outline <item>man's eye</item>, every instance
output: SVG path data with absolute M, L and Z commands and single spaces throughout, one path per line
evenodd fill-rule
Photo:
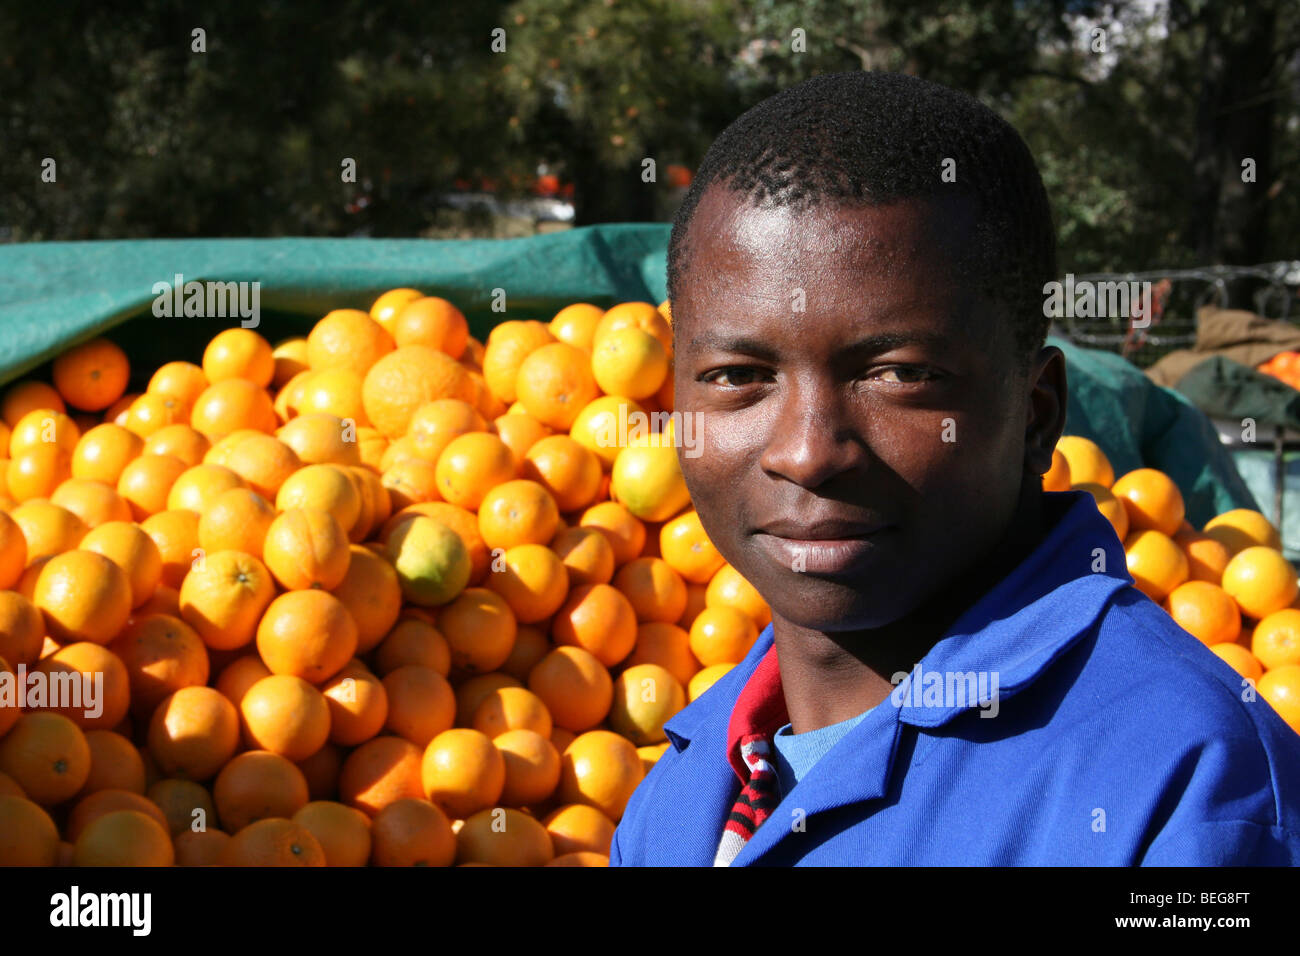
M 935 377 L 928 369 L 918 366 L 889 366 L 879 370 L 875 377 L 883 381 L 896 384 L 911 384 L 926 381 Z
M 724 387 L 740 387 L 756 382 L 761 374 L 759 370 L 748 367 L 728 367 L 708 373 L 702 377 L 704 381 L 720 385 Z

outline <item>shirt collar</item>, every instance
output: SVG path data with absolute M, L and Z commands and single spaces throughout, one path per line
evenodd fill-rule
M 899 720 L 921 727 L 938 727 L 979 702 L 936 704 L 924 694 L 924 673 L 969 673 L 997 675 L 997 704 L 1028 685 L 1094 624 L 1115 593 L 1131 585 L 1122 544 L 1088 492 L 1043 493 L 1050 513 L 1059 516 L 1037 548 L 1017 567 L 960 616 L 944 636 L 900 683 L 885 705 L 899 706 Z M 727 738 L 728 760 L 744 781 L 748 771 L 739 755 L 739 739 L 749 733 L 771 733 L 788 721 L 770 623 L 744 660 L 720 679 L 711 691 L 673 717 L 664 728 L 676 749 L 683 749 L 705 721 L 729 713 Z

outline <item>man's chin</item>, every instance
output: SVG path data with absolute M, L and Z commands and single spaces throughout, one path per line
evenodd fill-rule
M 774 616 L 799 627 L 828 633 L 884 627 L 905 616 L 909 611 L 908 596 L 910 592 L 905 582 L 886 581 L 878 578 L 864 590 L 863 582 L 824 578 L 801 574 L 796 582 L 773 583 L 772 588 L 761 587 L 781 596 L 775 601 L 769 600 Z

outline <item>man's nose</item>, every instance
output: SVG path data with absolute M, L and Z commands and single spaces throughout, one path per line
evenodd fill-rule
M 862 466 L 869 453 L 854 421 L 851 397 L 845 384 L 823 374 L 792 382 L 789 391 L 780 398 L 781 407 L 771 424 L 760 463 L 766 473 L 784 478 L 811 490 L 842 473 Z

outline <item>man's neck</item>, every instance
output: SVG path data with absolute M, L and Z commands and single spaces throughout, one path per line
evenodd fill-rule
M 884 701 L 894 689 L 892 675 L 909 671 L 945 635 L 957 619 L 1025 559 L 1040 544 L 1048 526 L 1044 500 L 1037 488 L 1029 487 L 1023 492 L 1007 534 L 991 552 L 972 562 L 970 572 L 943 586 L 943 600 L 923 600 L 915 611 L 881 628 L 830 633 L 802 628 L 781 619 L 774 619 L 773 634 L 780 663 L 781 679 L 793 733 L 803 733 L 852 718 Z

